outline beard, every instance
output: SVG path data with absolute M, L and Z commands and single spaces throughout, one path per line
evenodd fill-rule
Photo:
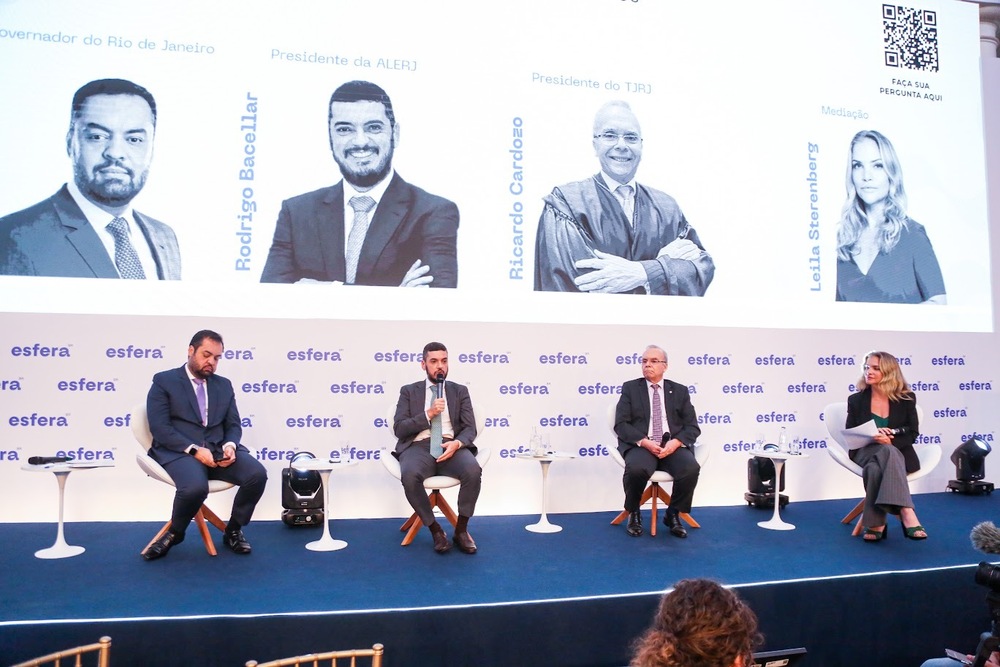
M 75 181 L 81 192 L 89 199 L 97 203 L 112 206 L 120 206 L 127 205 L 143 189 L 148 173 L 148 169 L 144 170 L 137 177 L 134 171 L 123 167 L 127 172 L 127 179 L 113 178 L 109 179 L 105 178 L 99 173 L 101 169 L 114 165 L 114 162 L 105 162 L 88 172 L 85 166 L 79 163 L 74 165 L 74 171 Z
M 429 380 L 433 383 L 437 383 L 438 381 L 437 377 L 436 375 L 432 375 L 430 371 L 427 371 L 426 373 Z M 446 380 L 447 374 L 442 371 L 437 371 L 440 373 L 444 376 L 444 380 L 445 378 Z
M 367 189 L 373 187 L 384 179 L 391 169 L 394 146 L 394 140 L 391 140 L 388 150 L 384 157 L 380 152 L 375 155 L 381 159 L 374 165 L 355 170 L 350 164 L 347 150 L 343 156 L 339 156 L 334 152 L 334 158 L 344 179 L 353 186 L 360 189 Z M 364 149 L 378 151 L 377 147 L 371 146 Z

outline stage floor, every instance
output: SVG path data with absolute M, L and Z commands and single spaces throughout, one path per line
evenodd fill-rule
M 115 640 L 113 664 L 154 664 L 125 658 L 152 650 L 164 655 L 177 650 L 170 631 L 208 625 L 251 633 L 230 657 L 215 664 L 242 664 L 240 660 L 275 658 L 289 653 L 362 646 L 378 641 L 387 646 L 387 664 L 624 664 L 629 641 L 645 627 L 659 596 L 681 578 L 708 577 L 739 588 L 761 618 L 769 649 L 803 644 L 817 655 L 813 630 L 797 635 L 785 615 L 810 614 L 839 618 L 844 612 L 792 597 L 802 591 L 845 590 L 871 577 L 883 578 L 888 586 L 920 576 L 927 591 L 914 591 L 908 614 L 927 606 L 930 624 L 945 595 L 972 618 L 953 627 L 963 634 L 952 648 L 965 649 L 976 637 L 963 638 L 967 629 L 986 630 L 985 590 L 974 585 L 971 571 L 986 556 L 973 549 L 967 536 L 974 523 L 998 517 L 996 498 L 938 493 L 915 496 L 917 511 L 931 537 L 921 542 L 904 539 L 898 521 L 889 524 L 889 540 L 868 545 L 838 521 L 858 499 L 792 503 L 781 512 L 797 529 L 780 533 L 756 526 L 772 513 L 744 506 L 694 509 L 702 529 L 691 529 L 687 540 L 674 539 L 661 525 L 657 537 L 648 536 L 649 512 L 643 512 L 648 535 L 630 539 L 622 526 L 609 526 L 615 512 L 550 516 L 564 531 L 539 535 L 523 529 L 538 516 L 475 517 L 470 527 L 480 548 L 477 555 L 433 553 L 426 529 L 409 547 L 400 547 L 399 520 L 334 520 L 332 534 L 350 545 L 340 552 L 307 551 L 305 544 L 319 537 L 319 529 L 292 529 L 276 521 L 256 521 L 245 530 L 255 552 L 245 558 L 221 549 L 218 558 L 208 557 L 195 530 L 163 560 L 145 563 L 137 554 L 161 524 L 145 523 L 80 523 L 66 525 L 67 542 L 87 547 L 83 555 L 59 560 L 40 560 L 32 553 L 51 544 L 57 531 L 52 524 L 1 524 L 0 656 L 6 662 L 73 645 L 57 640 L 90 632 L 79 644 L 109 633 Z M 566 631 L 581 651 L 559 650 L 564 662 L 520 652 L 516 663 L 491 655 L 468 663 L 468 650 L 451 647 L 450 623 L 470 618 L 489 624 L 498 645 L 531 642 L 531 634 L 546 636 L 545 645 L 560 645 L 559 634 Z M 563 627 L 569 619 L 589 618 L 600 631 Z M 522 621 L 532 616 L 539 625 L 521 628 L 508 617 L 515 609 Z M 920 638 L 910 638 L 913 655 L 923 650 Z M 865 601 L 862 582 L 861 609 L 887 601 Z M 813 658 L 807 665 L 838 664 Z M 210 640 L 207 648 L 229 645 Z M 32 654 L 37 641 L 46 645 Z M 925 642 L 942 640 L 925 634 Z

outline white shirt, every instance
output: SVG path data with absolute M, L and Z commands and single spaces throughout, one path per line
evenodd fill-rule
M 634 208 L 637 191 L 637 185 L 635 179 L 633 179 L 627 183 L 620 183 L 601 170 L 601 176 L 605 184 L 614 195 L 616 199 L 622 207 L 623 212 L 625 212 L 625 203 L 622 195 L 618 192 L 618 188 L 624 185 L 631 187 L 632 191 L 633 209 L 631 217 L 629 218 L 629 222 L 634 228 Z
M 660 405 L 662 424 L 664 433 L 669 432 L 669 426 L 667 420 L 665 409 L 665 398 L 664 383 L 662 379 L 659 383 Z M 649 427 L 647 437 L 652 440 L 653 428 L 652 408 L 653 404 L 653 383 L 647 381 L 647 386 L 650 408 L 650 416 Z
M 116 216 L 102 209 L 85 197 L 74 181 L 69 181 L 67 185 L 69 193 L 88 221 L 97 233 L 108 254 L 112 264 L 115 265 L 115 244 L 114 237 L 106 227 Z M 143 232 L 134 219 L 134 212 L 130 205 L 120 216 L 127 221 L 129 239 L 135 249 L 144 272 L 147 279 L 158 279 L 158 269 L 149 244 Z
M 355 212 L 350 203 L 351 198 L 358 196 L 369 196 L 375 201 L 375 205 L 367 212 L 369 225 L 373 219 L 379 204 L 389 184 L 394 176 L 394 170 L 390 169 L 386 177 L 371 189 L 365 192 L 359 192 L 346 179 L 342 179 L 344 194 L 344 250 L 346 254 L 351 231 L 353 227 Z
M 444 411 L 440 415 L 442 422 L 442 434 L 445 439 L 454 439 L 454 428 L 450 416 L 446 399 Z M 434 394 L 433 387 L 436 385 L 428 379 L 425 383 L 425 416 L 427 411 L 431 406 L 434 400 Z M 422 431 L 415 436 L 413 440 L 420 440 L 429 439 L 430 435 L 430 430 L 429 428 Z M 445 398 L 445 381 L 440 384 L 442 392 L 442 397 Z

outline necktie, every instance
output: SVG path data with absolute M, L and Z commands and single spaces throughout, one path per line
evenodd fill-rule
M 444 453 L 443 447 L 442 414 L 438 414 L 431 419 L 430 449 L 430 453 L 435 459 Z M 441 391 L 441 384 L 435 384 L 432 395 L 435 399 L 440 397 Z
M 633 188 L 628 185 L 622 185 L 616 188 L 616 193 L 619 197 L 625 214 L 630 224 L 633 224 L 634 205 Z
M 129 240 L 128 223 L 123 217 L 116 217 L 105 227 L 113 235 L 115 246 L 115 264 L 120 274 L 123 279 L 145 279 L 146 277 L 135 249 Z
M 196 396 L 203 424 L 203 425 L 207 425 L 207 398 L 205 390 L 205 380 L 196 378 L 194 381 L 196 385 Z
M 346 282 L 350 284 L 355 283 L 360 253 L 370 223 L 368 213 L 375 205 L 375 200 L 368 196 L 358 196 L 350 198 L 349 203 L 354 210 L 354 221 L 349 235 L 346 253 Z
M 658 384 L 652 384 L 653 393 L 651 414 L 652 422 L 652 439 L 658 444 L 662 441 L 663 433 L 662 406 L 659 390 L 660 388 Z

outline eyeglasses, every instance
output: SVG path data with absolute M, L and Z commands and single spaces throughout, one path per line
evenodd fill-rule
M 667 362 L 664 360 L 643 358 L 640 360 L 642 365 L 651 364 L 664 364 Z
M 880 368 L 881 367 L 877 366 L 864 365 L 862 369 L 866 372 L 870 370 L 877 372 L 880 372 Z
M 593 136 L 594 139 L 597 139 L 606 144 L 617 144 L 620 140 L 624 140 L 626 144 L 633 145 L 639 144 L 642 140 L 641 136 L 631 132 L 623 134 L 619 134 L 611 131 L 606 131 L 604 132 Z

